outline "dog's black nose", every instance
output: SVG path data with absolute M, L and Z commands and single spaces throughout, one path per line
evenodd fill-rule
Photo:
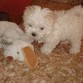
M 37 35 L 35 33 L 31 33 L 33 34 L 31 35 L 35 37 Z

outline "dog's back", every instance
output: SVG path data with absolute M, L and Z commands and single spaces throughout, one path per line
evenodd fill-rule
M 67 13 L 70 13 L 75 15 L 79 17 L 79 16 L 82 17 L 83 17 L 83 7 L 81 5 L 77 5 L 79 6 L 76 6 L 67 11 Z

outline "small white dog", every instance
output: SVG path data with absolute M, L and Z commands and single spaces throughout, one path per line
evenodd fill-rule
M 30 6 L 28 7 L 27 7 L 24 13 L 23 18 L 24 22 L 25 30 L 28 36 L 33 40 L 37 40 L 39 42 L 44 42 L 44 44 L 41 49 L 41 52 L 47 54 L 51 53 L 54 48 L 61 42 L 59 41 L 69 40 L 71 43 L 71 47 L 69 51 L 70 53 L 75 54 L 79 52 L 80 52 L 81 41 L 83 37 L 83 8 L 81 6 L 77 6 L 67 11 L 53 11 L 47 8 L 42 8 L 39 6 Z

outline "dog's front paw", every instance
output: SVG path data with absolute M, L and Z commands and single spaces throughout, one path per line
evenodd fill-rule
M 47 55 L 48 55 L 52 52 L 51 51 L 50 49 L 46 47 L 42 47 L 41 50 L 41 52 Z

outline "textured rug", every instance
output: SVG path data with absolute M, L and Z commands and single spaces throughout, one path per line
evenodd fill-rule
M 4 56 L 2 48 L 0 51 L 0 83 L 83 83 L 83 44 L 81 47 L 81 52 L 75 55 L 70 55 L 68 52 L 68 51 L 70 47 L 70 45 L 68 44 L 62 44 L 58 45 L 56 49 L 54 49 L 52 53 L 48 56 L 45 55 L 40 52 L 39 47 L 41 46 L 34 44 L 35 48 L 35 51 L 37 55 L 38 59 L 38 66 L 33 70 L 29 69 L 27 65 L 23 62 L 15 61 L 10 57 L 6 58 Z

